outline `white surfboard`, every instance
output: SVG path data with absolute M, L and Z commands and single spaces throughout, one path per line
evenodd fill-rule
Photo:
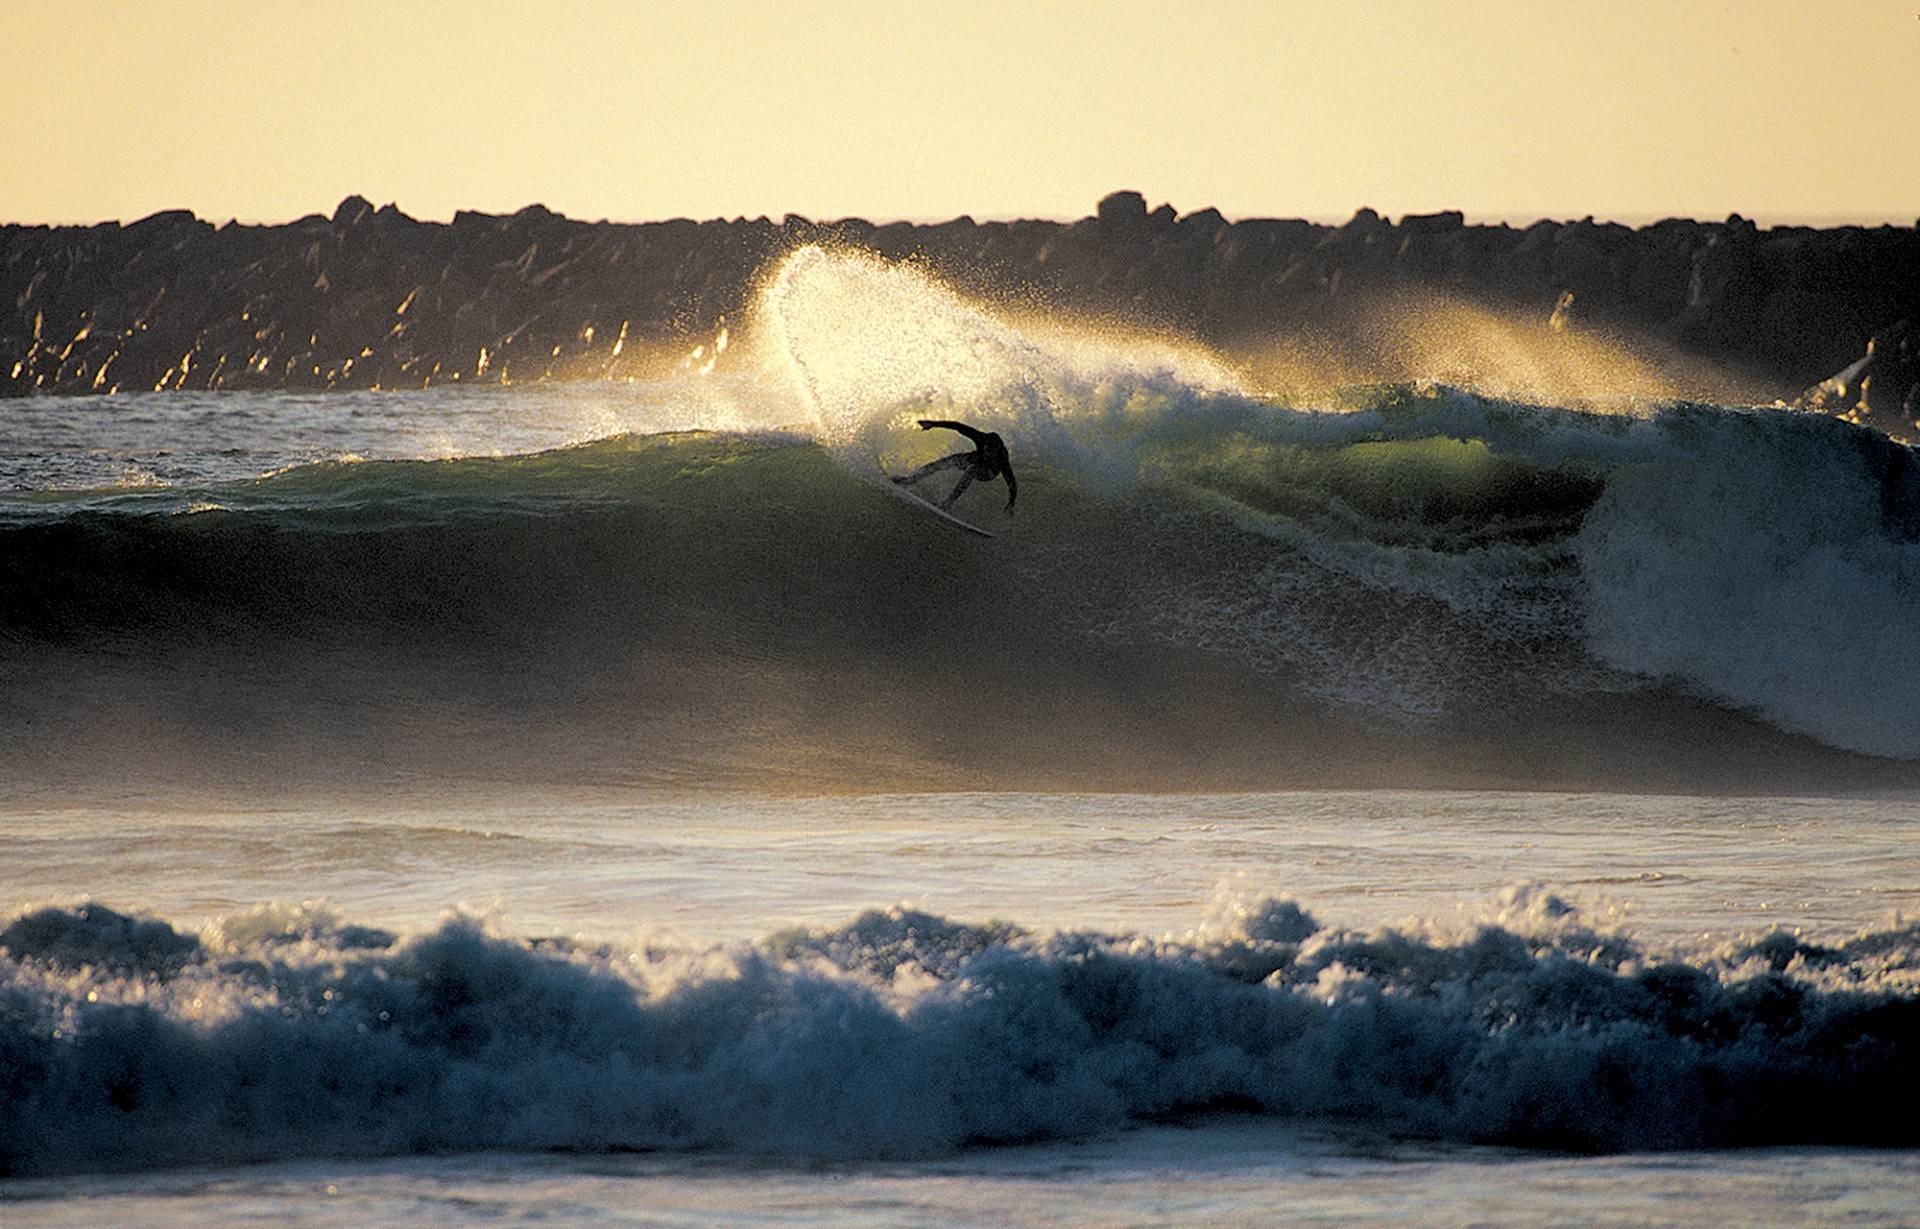
M 896 484 L 891 489 L 899 495 L 943 520 L 969 532 L 985 538 L 995 538 L 995 534 L 949 513 L 903 486 Z

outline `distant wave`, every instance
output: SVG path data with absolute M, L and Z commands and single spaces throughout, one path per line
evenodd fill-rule
M 1181 940 L 1084 933 L 1042 935 L 900 910 L 867 912 L 839 929 L 783 932 L 755 944 L 696 951 L 509 939 L 462 918 L 407 936 L 351 924 L 321 909 L 264 907 L 193 932 L 93 905 L 23 913 L 0 931 L 0 1175 L 131 1169 L 328 1154 L 379 1155 L 462 1149 L 722 1149 L 800 1158 L 915 1158 L 967 1146 L 1068 1137 L 1206 1111 L 1340 1118 L 1388 1133 L 1539 1148 L 1611 1151 L 1773 1145 L 1916 1145 L 1919 929 L 1905 926 L 1822 947 L 1779 932 L 1687 960 L 1590 927 L 1569 904 L 1539 889 L 1517 889 L 1479 926 L 1453 934 L 1329 929 L 1288 900 L 1222 901 L 1208 926 Z

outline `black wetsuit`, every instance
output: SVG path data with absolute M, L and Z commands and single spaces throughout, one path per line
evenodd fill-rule
M 956 468 L 963 469 L 959 480 L 937 506 L 946 511 L 974 481 L 990 481 L 997 477 L 1004 477 L 1009 489 L 1006 511 L 1011 514 L 1017 495 L 1017 484 L 1005 443 L 997 433 L 981 431 L 966 424 L 949 420 L 917 420 L 922 431 L 937 427 L 955 431 L 965 436 L 976 445 L 973 451 L 953 454 L 922 466 L 911 474 L 893 477 L 893 482 L 900 484 L 915 483 L 935 472 Z

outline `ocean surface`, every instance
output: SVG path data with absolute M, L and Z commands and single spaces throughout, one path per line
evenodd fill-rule
M 1265 1224 L 1920 1225 L 1920 477 L 1912 451 L 1855 425 L 1781 409 L 1457 379 L 1277 392 L 1193 346 L 965 300 L 913 269 L 808 247 L 769 271 L 754 311 L 655 381 L 328 394 L 172 394 L 19 400 L 0 406 L 0 1222 L 7 1224 Z M 915 420 L 961 418 L 1005 436 L 1021 483 L 1012 514 L 996 482 L 955 506 L 995 538 L 959 534 L 885 480 L 960 445 Z

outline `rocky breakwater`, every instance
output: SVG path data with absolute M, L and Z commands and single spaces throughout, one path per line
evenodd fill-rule
M 213 226 L 184 212 L 161 213 L 126 226 L 5 228 L 0 243 L 0 392 L 246 388 L 415 388 L 458 381 L 503 382 L 628 373 L 643 361 L 643 340 L 669 337 L 739 307 L 748 273 L 782 244 L 780 228 L 766 221 L 700 225 L 685 221 L 629 226 L 576 223 L 534 205 L 505 217 L 460 212 L 450 224 L 423 223 L 355 197 L 342 202 L 330 218 L 315 215 L 281 226 Z
M 1616 330 L 1750 373 L 1787 396 L 1844 372 L 1876 337 L 1900 337 L 1901 321 L 1920 318 L 1920 232 L 1908 227 L 1760 228 L 1736 215 L 1721 222 L 1669 220 L 1638 228 L 1591 221 L 1469 226 L 1459 212 L 1386 219 L 1365 208 L 1341 226 L 1262 218 L 1230 222 L 1213 208 L 1186 214 L 1119 191 L 1079 221 L 900 223 L 751 219 L 620 224 L 575 222 L 536 205 L 507 216 L 460 212 L 450 224 L 424 223 L 352 196 L 332 213 L 276 226 L 213 225 L 179 211 L 124 225 L 0 228 L 0 393 L 227 388 L 385 388 L 637 375 L 739 316 L 766 261 L 799 243 L 829 241 L 920 261 L 966 289 L 1188 334 L 1238 351 L 1304 328 L 1360 335 L 1381 303 L 1408 296 L 1440 296 L 1567 327 Z M 1876 342 L 1883 402 L 1897 383 L 1885 343 Z

